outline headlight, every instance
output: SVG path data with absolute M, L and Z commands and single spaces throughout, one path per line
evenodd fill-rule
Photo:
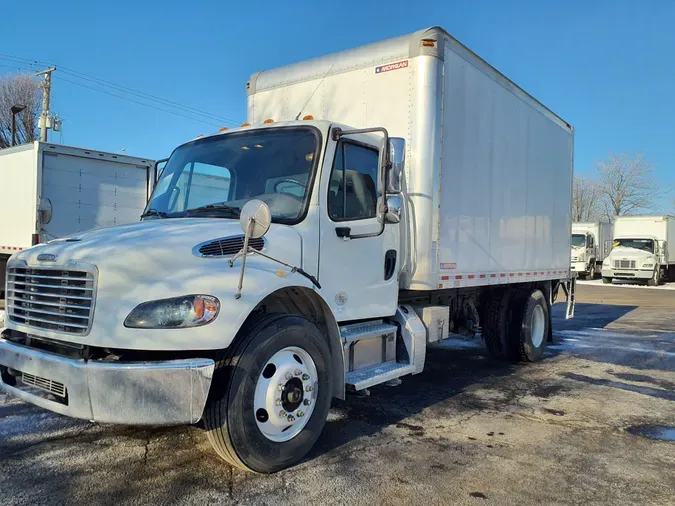
M 150 329 L 165 328 L 180 328 L 201 326 L 209 323 L 215 319 L 218 314 L 220 306 L 219 300 L 215 297 L 203 295 L 189 295 L 181 297 L 146 302 L 139 305 L 127 316 L 124 323 L 125 327 Z
M 654 266 L 654 264 L 652 263 L 646 263 L 642 265 L 642 268 L 653 268 Z

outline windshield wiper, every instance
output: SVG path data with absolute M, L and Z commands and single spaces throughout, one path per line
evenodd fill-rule
M 156 216 L 160 218 L 167 218 L 167 213 L 153 208 L 152 208 L 150 209 L 149 209 L 141 215 L 141 218 Z
M 191 209 L 186 210 L 186 213 L 196 213 L 221 212 L 225 212 L 230 214 L 238 218 L 240 214 L 240 208 L 230 206 L 224 203 L 213 203 L 215 204 L 210 204 Z

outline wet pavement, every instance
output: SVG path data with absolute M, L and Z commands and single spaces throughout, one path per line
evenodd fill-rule
M 544 361 L 522 367 L 496 363 L 488 359 L 479 340 L 450 339 L 428 354 L 425 373 L 404 379 L 400 387 L 373 387 L 370 397 L 354 397 L 334 405 L 320 440 L 306 460 L 294 468 L 268 477 L 232 470 L 215 457 L 198 427 L 144 429 L 101 425 L 67 419 L 0 394 L 0 505 L 79 504 L 365 504 L 610 504 L 671 504 L 675 493 L 675 446 L 671 433 L 675 417 L 675 292 L 578 285 L 576 318 L 565 322 L 563 305 L 554 307 L 554 344 L 548 348 Z

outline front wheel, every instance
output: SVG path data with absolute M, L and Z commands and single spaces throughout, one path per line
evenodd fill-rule
M 204 419 L 208 439 L 219 456 L 234 466 L 260 473 L 271 473 L 290 467 L 300 461 L 314 445 L 324 427 L 332 396 L 332 381 L 330 351 L 327 341 L 317 327 L 305 318 L 294 315 L 267 315 L 257 322 L 239 339 L 231 355 L 218 363 Z
M 595 261 L 592 261 L 590 265 L 588 277 L 588 279 L 593 280 L 595 279 L 596 275 L 596 266 Z
M 660 271 L 658 267 L 654 269 L 654 271 L 653 275 L 647 282 L 647 286 L 658 286 L 659 284 L 659 273 Z

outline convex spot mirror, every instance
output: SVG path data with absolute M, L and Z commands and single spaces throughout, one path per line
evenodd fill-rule
M 246 203 L 243 207 L 240 214 L 240 225 L 244 233 L 248 233 L 250 238 L 259 238 L 265 235 L 269 229 L 271 224 L 271 213 L 267 204 L 260 200 L 254 199 Z

